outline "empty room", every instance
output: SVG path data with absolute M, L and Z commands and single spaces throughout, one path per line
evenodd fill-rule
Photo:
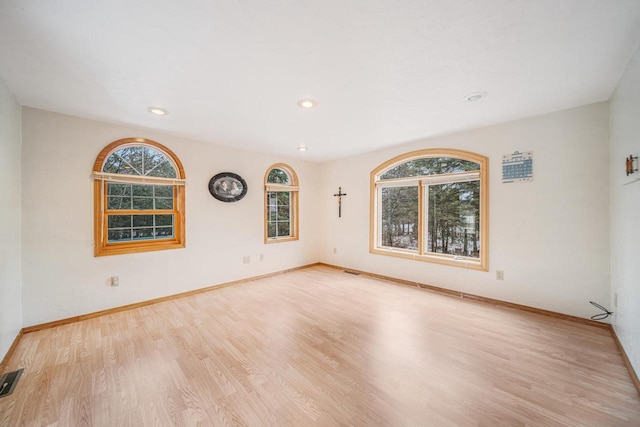
M 0 426 L 639 426 L 640 416 L 640 0 L 542 0 L 168 1 L 2 0 L 0 8 Z

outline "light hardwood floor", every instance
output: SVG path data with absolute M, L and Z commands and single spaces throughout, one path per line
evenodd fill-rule
M 280 425 L 463 426 L 640 426 L 640 401 L 615 343 L 607 330 L 473 301 L 468 301 L 319 266 L 24 335 L 8 365 L 7 370 L 26 369 L 13 395 L 0 399 L 0 426 L 60 426 Z

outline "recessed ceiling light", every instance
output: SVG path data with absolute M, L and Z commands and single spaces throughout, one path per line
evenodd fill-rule
M 472 102 L 477 101 L 487 96 L 487 92 L 480 91 L 478 92 L 474 92 L 465 96 L 465 98 L 468 102 Z
M 305 109 L 309 109 L 313 108 L 317 106 L 317 102 L 315 100 L 308 98 L 302 98 L 304 99 L 300 99 L 297 103 L 299 107 Z
M 308 149 L 309 148 L 303 145 L 301 145 L 297 147 L 297 150 L 303 152 L 307 151 Z
M 149 107 L 147 108 L 148 112 L 149 112 L 155 115 L 167 115 L 168 113 L 168 111 L 162 108 L 158 107 Z

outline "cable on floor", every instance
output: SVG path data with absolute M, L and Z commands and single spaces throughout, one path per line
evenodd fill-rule
M 591 316 L 592 321 L 593 320 L 603 320 L 612 315 L 613 313 L 601 305 L 595 302 L 589 300 L 590 304 L 591 304 L 599 309 L 604 311 L 604 313 L 601 313 Z

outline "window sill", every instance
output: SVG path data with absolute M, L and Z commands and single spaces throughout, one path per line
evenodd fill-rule
M 488 271 L 488 266 L 482 264 L 482 260 L 471 258 L 456 256 L 440 255 L 425 254 L 421 255 L 414 251 L 399 249 L 391 249 L 375 248 L 370 250 L 370 253 L 420 261 L 425 262 L 430 262 L 444 265 L 448 265 L 457 267 L 484 271 Z
M 284 242 L 293 241 L 299 240 L 299 238 L 294 236 L 295 237 L 287 237 L 269 238 L 265 239 L 265 244 L 276 243 Z
M 114 243 L 108 244 L 102 247 L 96 248 L 95 253 L 95 257 L 135 253 L 184 248 L 186 243 L 174 240 L 166 241 L 158 241 L 156 240 L 152 242 L 120 243 Z

